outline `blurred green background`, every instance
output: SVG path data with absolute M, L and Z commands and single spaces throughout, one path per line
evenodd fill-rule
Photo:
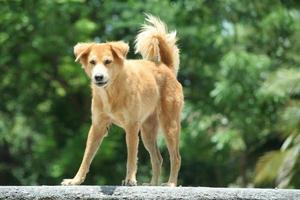
M 0 185 L 26 185 L 59 184 L 63 178 L 73 178 L 80 164 L 90 123 L 90 103 L 91 97 L 89 81 L 80 65 L 74 62 L 73 47 L 77 42 L 90 41 L 102 42 L 114 40 L 123 40 L 130 43 L 131 49 L 128 58 L 140 58 L 133 53 L 133 43 L 139 27 L 144 21 L 144 12 L 158 16 L 169 25 L 171 30 L 176 29 L 179 37 L 178 44 L 181 50 L 181 64 L 178 78 L 184 87 L 185 99 L 185 106 L 182 118 L 181 152 L 182 156 L 182 165 L 178 183 L 187 186 L 215 186 L 300 188 L 300 2 L 296 0 L 232 0 L 216 1 L 208 0 L 186 1 L 169 0 L 157 1 L 145 1 L 51 0 L 40 1 L 34 0 L 14 1 L 2 1 L 0 3 L 0 176 Z M 123 130 L 113 126 L 92 163 L 91 169 L 84 184 L 98 184 L 119 185 L 126 173 L 126 147 Z M 139 183 L 150 181 L 151 172 L 149 155 L 140 144 L 138 179 Z M 168 154 L 162 135 L 158 141 L 164 158 L 162 181 L 166 182 L 169 172 L 169 161 Z

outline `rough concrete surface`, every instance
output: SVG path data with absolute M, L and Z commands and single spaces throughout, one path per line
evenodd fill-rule
M 35 199 L 50 200 L 63 199 L 67 200 L 80 199 L 183 199 L 222 200 L 273 200 L 277 199 L 288 200 L 300 200 L 300 190 L 280 189 L 256 189 L 224 188 L 191 187 L 178 187 L 174 188 L 166 187 L 138 186 L 133 187 L 113 186 L 0 186 L 0 199 L 11 200 L 20 199 L 24 200 Z

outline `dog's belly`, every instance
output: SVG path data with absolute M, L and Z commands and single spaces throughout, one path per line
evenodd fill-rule
M 141 124 L 155 111 L 156 107 L 156 105 L 155 104 L 151 105 L 145 105 L 141 104 L 140 107 L 141 108 L 137 108 L 127 109 L 122 112 L 113 113 L 109 112 L 107 114 L 110 118 L 112 123 L 122 128 L 126 129 L 127 126 L 131 124 L 129 123 L 133 123 L 137 122 Z

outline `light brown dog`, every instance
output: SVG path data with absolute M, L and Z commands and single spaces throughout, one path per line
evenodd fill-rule
M 171 167 L 169 180 L 165 185 L 172 186 L 176 186 L 178 174 L 181 162 L 179 151 L 180 123 L 180 116 L 183 104 L 183 97 L 182 86 L 176 79 L 179 63 L 179 51 L 176 45 L 176 32 L 168 33 L 165 25 L 157 18 L 147 14 L 148 25 L 143 25 L 141 30 L 136 39 L 136 51 L 142 54 L 144 60 L 127 60 L 126 56 L 129 49 L 129 45 L 121 41 L 117 42 L 97 43 L 78 43 L 74 48 L 74 52 L 76 57 L 76 61 L 80 61 L 87 75 L 91 78 L 92 96 L 92 123 L 87 140 L 86 147 L 81 165 L 77 173 L 73 179 L 64 179 L 62 185 L 75 185 L 80 184 L 84 181 L 92 160 L 103 138 L 107 133 L 107 129 L 112 123 L 124 128 L 126 132 L 127 154 L 127 173 L 123 185 L 136 185 L 137 157 L 138 150 L 139 132 L 141 132 L 141 137 L 143 142 L 151 157 L 152 171 L 152 177 L 150 185 L 158 185 L 162 162 L 162 158 L 158 148 L 156 139 L 159 125 L 163 130 L 170 156 L 170 163 Z

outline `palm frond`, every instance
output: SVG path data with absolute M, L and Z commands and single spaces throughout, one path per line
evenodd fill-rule
M 277 151 L 271 151 L 260 157 L 257 163 L 255 171 L 255 176 L 254 183 L 257 184 L 262 184 L 267 182 L 271 182 L 275 181 L 280 167 L 285 157 L 286 153 L 287 152 Z
M 285 188 L 289 185 L 290 181 L 293 176 L 293 172 L 298 159 L 299 159 L 300 151 L 300 143 L 297 143 L 299 144 L 295 145 L 290 149 L 285 153 L 287 153 L 279 169 L 278 174 L 276 180 L 276 184 L 278 188 Z
M 288 105 L 285 108 L 281 113 L 281 119 L 279 125 L 279 129 L 285 134 L 283 135 L 288 135 L 300 133 L 300 101 L 289 101 Z
M 270 76 L 265 82 L 262 87 L 261 90 L 262 93 L 268 95 L 272 95 L 280 97 L 287 97 L 291 95 L 293 95 L 300 94 L 300 70 L 296 69 L 281 69 L 270 75 Z

